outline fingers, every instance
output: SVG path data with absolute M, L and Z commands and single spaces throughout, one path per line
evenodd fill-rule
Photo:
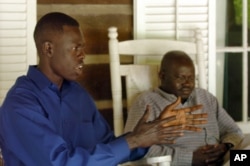
M 222 158 L 217 159 L 215 162 L 211 162 L 208 160 L 206 160 L 207 166 L 213 166 L 217 165 L 215 166 L 219 165 L 223 165 L 224 159 Z
M 200 125 L 208 123 L 206 118 L 208 117 L 207 113 L 195 114 L 187 114 L 184 112 L 179 110 L 179 111 L 176 112 L 176 119 L 171 121 L 168 121 L 162 125 L 165 127 L 177 125 L 190 125 L 188 126 L 196 125 Z M 189 127 L 188 131 L 189 130 L 194 131 L 201 131 L 201 128 L 199 127 Z
M 207 148 L 206 153 L 209 153 L 213 156 L 211 157 L 215 156 L 218 156 L 223 154 L 227 151 L 224 149 L 224 146 L 221 146 L 224 144 L 211 144 L 213 145 L 209 145 L 212 147 L 208 149 Z
M 205 153 L 210 153 L 211 150 L 215 148 L 215 145 L 213 144 L 206 144 L 208 145 L 204 145 L 202 148 L 202 152 Z
M 186 125 L 180 124 L 171 124 L 168 122 L 169 123 L 165 123 L 159 127 L 161 129 L 159 129 L 162 135 L 166 135 L 166 137 L 170 137 L 168 136 L 172 137 L 171 133 L 172 134 L 177 134 L 178 137 L 180 135 L 178 135 L 179 133 L 183 134 L 183 130 L 185 126 Z M 164 120 L 164 121 L 167 120 L 171 119 L 169 118 L 165 119 Z M 171 122 L 173 122 L 172 120 Z
M 171 144 L 175 143 L 175 139 L 184 135 L 183 132 L 183 126 L 170 126 L 172 127 L 167 127 L 162 130 L 161 131 L 159 139 L 160 140 L 162 141 L 159 143 L 167 144 Z
M 181 111 L 177 111 L 176 114 L 176 119 L 167 123 L 166 123 L 163 125 L 164 127 L 176 125 L 181 125 L 186 124 L 186 117 L 185 112 Z
M 171 123 L 169 122 L 172 122 L 176 120 L 176 115 L 175 117 L 174 115 L 163 119 L 160 119 L 159 124 L 160 122 L 161 127 L 162 126 L 169 124 Z M 169 126 L 170 125 L 168 125 L 168 126 Z
M 185 127 L 185 125 L 175 125 L 171 126 L 167 126 L 165 127 L 164 125 L 162 131 L 165 133 L 175 133 L 177 130 L 178 132 L 183 130 Z
M 200 104 L 201 105 L 197 105 L 190 107 L 190 113 L 200 109 L 204 106 Z
M 165 107 L 161 113 L 159 117 L 160 117 L 160 119 L 166 118 L 167 117 L 171 115 L 170 113 L 173 111 L 176 106 L 178 106 L 181 101 L 181 97 L 178 97 L 176 101 L 173 103 Z
M 182 121 L 178 120 L 173 120 L 173 121 L 166 123 L 161 126 L 165 127 L 176 126 L 178 125 L 179 126 L 183 126 L 187 123 L 186 122 L 181 120 Z
M 192 114 L 190 115 L 186 115 L 186 121 L 185 125 L 186 123 L 185 130 L 193 131 L 198 132 L 199 132 L 203 130 L 202 127 L 196 126 L 194 125 L 200 125 L 205 124 L 207 123 L 207 119 L 203 119 L 207 117 L 207 114 Z
M 171 131 L 173 132 L 170 131 L 168 132 L 165 133 L 165 131 L 162 135 L 161 133 L 161 137 L 165 139 L 166 137 L 168 140 L 172 139 L 176 139 L 176 138 L 184 135 L 182 131 L 173 131 L 175 132 Z
M 127 138 L 130 142 L 129 146 L 131 147 L 129 148 L 140 147 L 148 147 L 154 144 L 170 144 L 174 143 L 174 139 L 183 135 L 183 126 L 175 126 L 163 127 L 164 122 L 165 123 L 170 122 L 176 119 L 176 117 L 174 116 L 164 119 L 161 120 L 159 119 L 149 122 L 146 123 L 145 121 L 147 118 L 147 113 L 145 113 L 141 119 L 141 124 L 138 124 L 135 128 L 133 132 Z M 135 143 L 134 143 L 133 139 L 140 140 Z
M 208 117 L 207 113 L 203 113 L 201 114 L 190 114 L 186 115 L 186 124 L 189 125 L 198 125 L 205 124 L 207 123 L 207 119 L 204 119 Z
M 179 105 L 181 101 L 181 97 L 179 96 L 175 102 L 167 106 L 168 111 L 169 110 L 172 110 L 177 106 Z
M 186 118 L 189 119 L 196 119 L 207 118 L 208 116 L 208 114 L 206 113 L 202 113 L 200 114 L 186 114 Z
M 201 127 L 193 126 L 188 126 L 188 125 L 184 127 L 184 130 L 192 131 L 197 132 L 201 132 L 203 129 Z
M 197 105 L 193 106 L 184 108 L 177 109 L 174 111 L 183 111 L 187 113 L 190 113 L 197 110 L 201 109 L 203 106 L 201 105 Z
M 187 123 L 186 122 L 185 118 L 183 119 L 178 119 L 180 118 L 176 119 L 176 117 L 175 116 L 172 117 L 175 117 L 173 120 L 169 121 L 166 122 L 162 124 L 163 127 L 178 126 L 185 126 L 183 125 Z M 166 119 L 168 119 L 167 117 Z
M 217 165 L 221 165 L 222 164 L 224 160 L 223 161 L 223 157 L 218 156 L 214 155 L 209 155 L 209 159 L 208 157 L 205 161 L 207 164 L 208 165 L 212 165 L 210 166 Z
M 207 120 L 187 120 L 185 124 L 192 125 L 196 125 L 207 124 Z

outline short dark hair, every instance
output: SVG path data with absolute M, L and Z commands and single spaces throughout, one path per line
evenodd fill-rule
M 165 70 L 170 70 L 170 68 L 172 65 L 172 64 L 177 62 L 180 63 L 192 64 L 194 66 L 193 62 L 189 55 L 183 51 L 177 50 L 173 50 L 171 51 L 170 51 L 164 54 L 164 55 L 161 62 L 160 71 L 162 72 L 166 72 Z M 170 71 L 166 71 L 168 72 Z
M 73 18 L 63 13 L 57 12 L 53 12 L 49 13 L 40 18 L 40 19 L 37 23 L 34 32 L 34 39 L 38 50 L 38 45 L 44 41 L 48 35 L 45 35 L 51 33 L 62 32 L 63 31 L 63 27 L 64 25 L 75 26 L 79 27 L 79 23 Z

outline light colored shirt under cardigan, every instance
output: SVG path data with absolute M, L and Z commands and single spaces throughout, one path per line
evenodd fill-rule
M 202 104 L 203 108 L 192 113 L 208 113 L 208 124 L 202 125 L 203 131 L 199 132 L 185 131 L 184 136 L 177 138 L 175 144 L 167 145 L 155 145 L 150 148 L 146 156 L 172 155 L 172 166 L 186 166 L 191 165 L 192 161 L 193 153 L 196 149 L 208 143 L 212 144 L 220 142 L 232 143 L 234 145 L 238 144 L 242 140 L 243 136 L 242 132 L 234 121 L 223 108 L 219 106 L 217 99 L 211 94 L 207 91 L 202 89 L 197 88 L 193 90 L 193 91 L 186 102 L 182 105 L 181 103 L 177 108 L 193 106 L 198 104 Z M 128 118 L 125 127 L 125 132 L 132 130 L 135 126 L 138 121 L 142 116 L 146 108 L 146 105 L 150 105 L 151 109 L 150 116 L 148 120 L 150 121 L 158 117 L 162 110 L 168 105 L 176 100 L 176 96 L 166 93 L 157 87 L 156 89 L 142 93 L 134 102 L 131 107 L 128 114 Z
M 59 90 L 56 85 L 47 79 L 44 74 L 39 71 L 36 67 L 31 66 L 26 76 L 19 77 L 14 85 L 8 93 L 6 98 L 0 110 L 0 143 L 5 162 L 5 166 L 80 166 L 117 166 L 118 163 L 139 158 L 146 153 L 147 149 L 135 149 L 131 151 L 124 136 L 115 137 L 112 131 L 107 123 L 95 106 L 94 102 L 85 89 L 77 83 L 73 81 L 64 81 L 61 89 Z

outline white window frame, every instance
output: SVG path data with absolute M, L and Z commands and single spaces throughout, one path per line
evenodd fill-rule
M 237 123 L 243 131 L 245 133 L 250 133 L 250 129 L 249 127 L 250 123 L 248 120 L 248 52 L 250 51 L 250 47 L 248 45 L 248 40 L 247 36 L 248 30 L 248 10 L 247 8 L 248 4 L 248 0 L 242 0 L 242 32 L 243 36 L 242 41 L 242 46 L 233 47 L 225 46 L 225 44 L 219 39 L 225 39 L 225 28 L 224 29 L 224 31 L 218 27 L 224 27 L 225 27 L 226 17 L 226 12 L 224 8 L 223 10 L 225 11 L 220 11 L 223 9 L 220 7 L 225 6 L 226 8 L 226 0 L 219 0 L 221 1 L 216 1 L 217 3 L 217 28 L 220 32 L 217 32 L 217 44 L 216 53 L 218 54 L 225 55 L 225 53 L 242 53 L 243 57 L 242 61 L 243 67 L 242 76 L 243 80 L 242 91 L 242 95 L 243 99 L 242 103 L 243 107 L 242 114 L 243 112 L 243 119 L 241 122 L 237 122 Z M 219 57 L 219 64 L 224 64 L 223 57 Z M 218 71 L 222 71 L 223 69 L 218 68 L 219 66 L 217 65 L 217 69 Z M 221 14 L 225 12 L 225 15 Z M 218 92 L 218 94 L 219 94 L 223 92 Z

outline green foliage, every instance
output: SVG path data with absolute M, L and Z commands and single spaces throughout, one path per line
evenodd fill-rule
M 242 25 L 242 1 L 244 0 L 233 0 L 234 7 L 235 11 L 235 23 L 238 25 Z M 248 12 L 248 28 L 250 25 L 250 12 Z M 248 3 L 248 11 L 250 11 L 250 3 Z

